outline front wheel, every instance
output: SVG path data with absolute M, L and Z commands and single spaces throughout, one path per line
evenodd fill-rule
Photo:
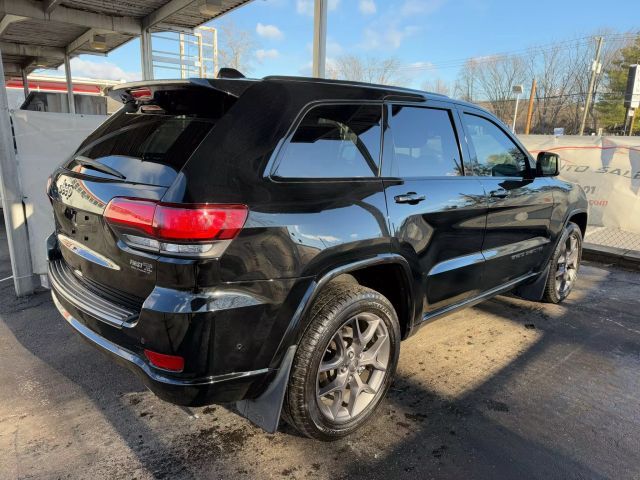
M 569 222 L 564 230 L 552 257 L 546 286 L 543 301 L 551 303 L 559 303 L 567 297 L 573 288 L 576 280 L 581 260 L 582 246 L 582 234 L 580 228 L 575 223 Z
M 336 282 L 326 286 L 315 301 L 310 313 L 311 321 L 299 344 L 293 364 L 285 400 L 286 419 L 298 430 L 309 437 L 325 440 L 334 440 L 349 434 L 363 425 L 377 408 L 387 392 L 396 368 L 399 354 L 400 332 L 397 316 L 391 303 L 380 293 L 355 283 Z

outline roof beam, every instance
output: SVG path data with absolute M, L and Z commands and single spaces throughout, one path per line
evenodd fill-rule
M 136 36 L 141 34 L 141 24 L 139 20 L 131 17 L 115 17 L 97 13 L 74 9 L 60 5 L 52 11 L 48 13 L 43 10 L 41 2 L 37 2 L 33 0 L 0 0 L 0 10 L 7 14 L 20 16 L 35 19 L 70 24 Z
M 192 35 L 194 34 L 194 28 L 184 27 L 179 26 L 175 25 L 171 25 L 166 23 L 156 23 L 153 28 L 152 31 L 172 32 L 181 33 Z
M 102 30 L 91 28 L 93 29 L 89 29 L 67 45 L 66 50 L 67 53 L 70 54 L 79 49 L 88 42 L 92 41 L 94 35 L 100 35 L 108 33 Z M 103 52 L 99 51 L 91 51 L 90 49 L 86 49 L 81 52 L 84 54 L 89 54 L 101 56 L 107 55 Z
M 89 29 L 74 40 L 68 44 L 66 48 L 66 52 L 70 54 L 81 47 L 86 43 L 91 40 L 94 34 L 96 33 L 94 29 Z
M 170 0 L 169 2 L 148 15 L 142 19 L 142 28 L 147 29 L 166 20 L 170 16 L 175 14 L 194 3 L 196 0 Z
M 19 64 L 13 63 L 6 63 L 8 64 L 4 64 L 4 70 L 5 76 L 12 75 L 16 75 L 21 73 L 22 69 L 22 68 Z
M 15 22 L 21 21 L 26 19 L 26 17 L 15 15 L 9 14 L 5 14 L 0 21 L 0 36 L 4 33 L 8 26 Z
M 38 57 L 59 60 L 64 60 L 65 48 L 49 47 L 34 45 L 20 44 L 8 42 L 0 42 L 0 52 L 5 55 L 10 55 L 32 57 Z
M 50 13 L 58 6 L 59 6 L 62 0 L 45 0 L 43 9 L 45 13 Z

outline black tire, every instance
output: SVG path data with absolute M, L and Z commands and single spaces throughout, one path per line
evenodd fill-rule
M 548 303 L 552 303 L 556 304 L 562 302 L 570 293 L 574 285 L 581 261 L 582 247 L 582 234 L 578 225 L 572 222 L 569 222 L 562 233 L 561 237 L 550 260 L 550 266 L 544 293 L 542 300 Z M 562 279 L 558 277 L 562 272 L 561 268 L 563 254 L 566 258 L 567 243 L 573 238 L 577 244 L 577 254 L 575 268 L 573 268 L 573 278 L 570 284 L 566 288 L 562 288 Z
M 309 312 L 310 322 L 299 344 L 293 363 L 285 398 L 283 418 L 301 433 L 309 437 L 326 441 L 336 440 L 353 432 L 365 424 L 380 404 L 390 385 L 397 366 L 401 336 L 397 315 L 393 307 L 386 297 L 375 291 L 350 281 L 339 281 L 328 284 L 317 297 Z M 328 348 L 338 331 L 357 314 L 375 316 L 384 322 L 389 345 L 387 358 L 388 362 L 378 389 L 361 412 L 348 420 L 338 422 L 328 418 L 321 407 L 322 400 L 318 399 L 319 368 L 329 350 Z M 342 406 L 343 399 L 341 395 L 339 402 Z M 340 406 L 340 410 L 348 408 Z

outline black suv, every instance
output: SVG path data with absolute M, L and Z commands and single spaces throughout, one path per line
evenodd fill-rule
M 125 105 L 86 139 L 71 158 L 52 175 L 47 190 L 53 206 L 56 230 L 48 241 L 49 274 L 54 302 L 68 323 L 84 338 L 133 370 L 162 399 L 185 406 L 235 402 L 238 412 L 269 431 L 275 431 L 281 416 L 307 436 L 328 440 L 346 435 L 368 421 L 392 383 L 402 341 L 431 320 L 512 289 L 525 298 L 558 303 L 569 294 L 576 278 L 587 219 L 587 203 L 582 188 L 557 179 L 558 156 L 541 152 L 536 161 L 497 118 L 474 105 L 419 91 L 351 82 L 288 77 L 269 77 L 259 80 L 222 78 L 123 84 L 109 93 Z

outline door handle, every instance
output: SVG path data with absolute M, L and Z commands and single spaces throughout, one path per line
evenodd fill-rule
M 400 195 L 395 196 L 394 199 L 396 203 L 403 203 L 408 204 L 415 205 L 427 198 L 423 195 L 419 195 L 415 192 L 408 192 L 408 193 Z
M 503 199 L 509 196 L 509 191 L 508 191 L 504 189 L 497 189 L 499 190 L 494 190 L 490 192 L 490 197 L 495 198 Z

